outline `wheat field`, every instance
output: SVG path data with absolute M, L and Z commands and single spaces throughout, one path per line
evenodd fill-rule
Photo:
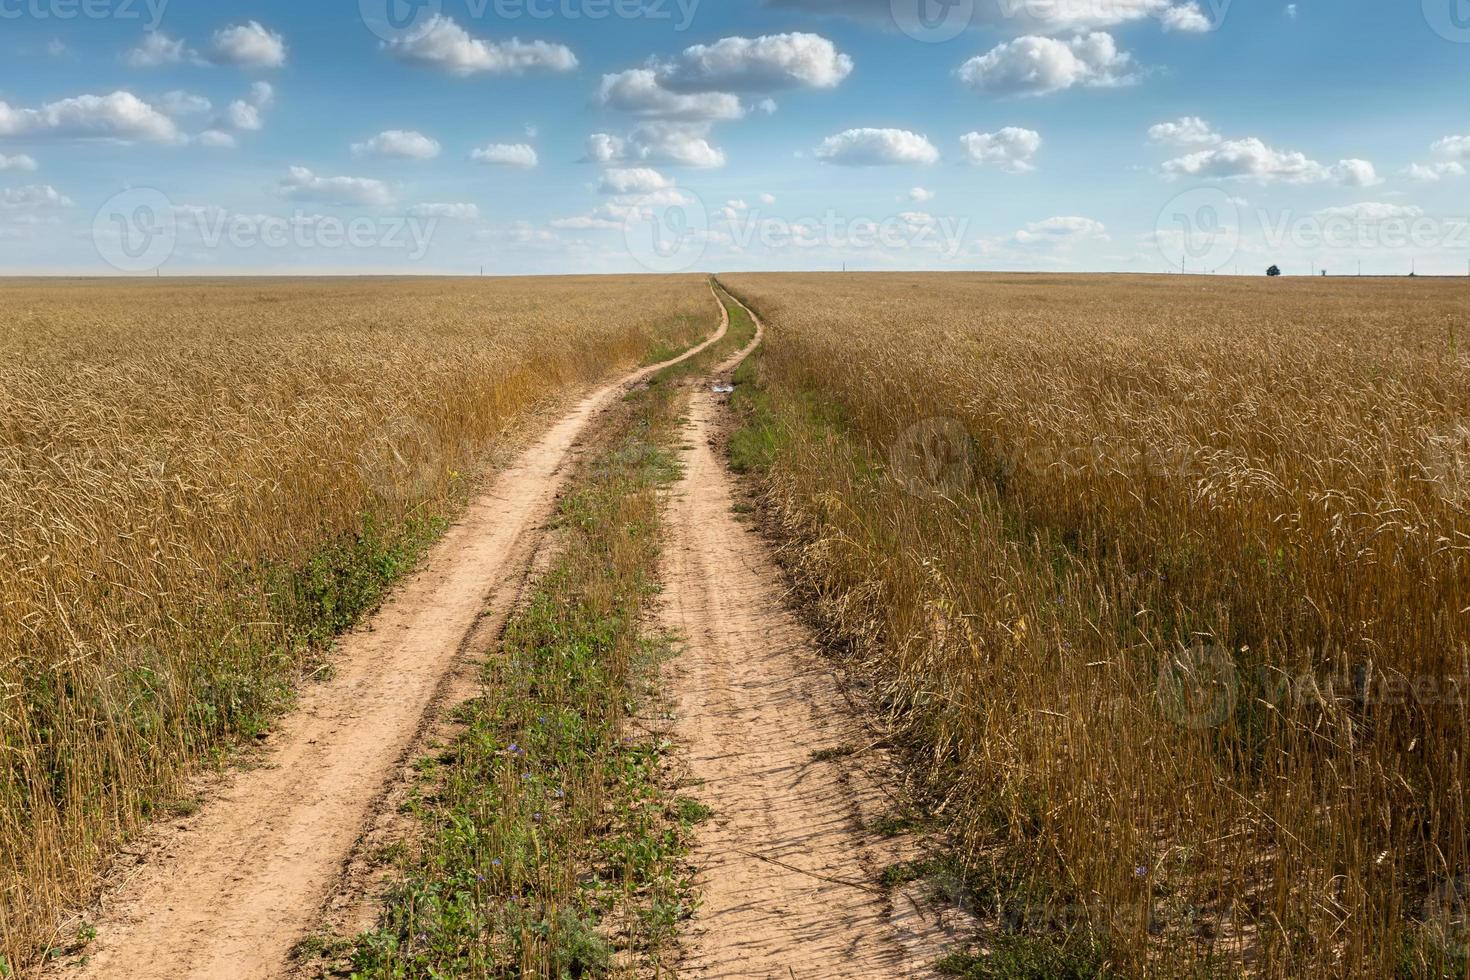
M 768 322 L 768 344 L 754 375 L 764 387 L 751 422 L 769 460 L 768 496 L 795 543 L 787 558 L 826 622 L 871 673 L 965 859 L 965 895 L 995 935 L 1022 934 L 1126 975 L 1465 976 L 1470 857 L 1465 811 L 1470 784 L 1470 427 L 1470 358 L 1464 351 L 1470 283 L 1451 280 L 1251 280 L 1216 278 L 857 274 L 720 276 Z
M 0 814 L 0 966 L 53 942 L 60 915 L 87 897 L 99 864 L 141 822 L 177 805 L 187 774 L 237 739 L 260 731 L 287 702 L 292 681 L 307 667 L 325 669 L 317 652 L 403 572 L 494 462 L 540 414 L 564 402 L 570 392 L 706 335 L 718 322 L 708 289 L 699 276 L 523 280 L 11 281 L 0 294 Z

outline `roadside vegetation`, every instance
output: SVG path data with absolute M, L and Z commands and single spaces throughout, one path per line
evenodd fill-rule
M 25 963 L 38 951 L 74 938 L 56 933 L 63 913 L 86 900 L 101 862 L 142 823 L 175 807 L 189 771 L 270 725 L 303 675 L 330 669 L 321 655 L 419 556 L 475 488 L 484 469 L 515 446 L 537 413 L 550 410 L 578 388 L 644 361 L 650 351 L 685 348 L 712 330 L 714 312 L 700 277 L 581 279 L 13 283 L 0 298 L 0 614 L 0 965 Z
M 613 974 L 665 975 L 673 966 L 677 925 L 691 914 L 696 900 L 683 859 L 692 828 L 710 813 L 671 784 L 663 763 L 670 748 L 656 675 L 676 642 L 651 625 L 661 534 L 661 493 L 679 476 L 674 450 L 687 391 L 680 383 L 747 343 L 755 329 L 748 316 L 719 342 L 688 361 L 661 371 L 617 406 L 596 432 L 596 448 L 573 476 L 552 529 L 553 560 L 486 659 L 480 696 L 459 708 L 460 730 L 442 755 L 425 761 L 414 809 L 424 833 L 401 859 L 401 881 L 391 894 L 379 929 L 356 939 L 351 969 L 359 977 L 587 977 Z
M 1462 282 L 1263 283 L 1218 279 L 875 275 L 722 275 L 721 281 L 765 318 L 769 337 L 736 396 L 745 427 L 731 440 L 732 465 L 756 475 L 786 544 L 786 561 L 829 631 L 868 672 L 953 847 L 949 860 L 891 874 L 934 879 L 985 923 L 976 943 L 941 964 L 954 976 L 1464 976 L 1467 935 L 1470 637 L 1470 363 L 1455 343 L 1470 293 Z

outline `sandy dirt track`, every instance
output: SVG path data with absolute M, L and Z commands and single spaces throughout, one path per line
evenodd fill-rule
M 55 968 L 57 976 L 140 980 L 276 977 L 285 973 L 289 951 L 314 923 L 324 900 L 436 702 L 437 691 L 462 657 L 471 634 L 499 628 L 519 592 L 544 523 L 551 515 L 574 445 L 596 414 L 627 388 L 665 365 L 655 365 L 590 394 L 494 480 L 368 622 L 342 639 L 333 655 L 333 679 L 303 690 L 298 707 L 273 732 L 263 765 L 237 774 L 180 828 L 155 833 L 157 849 L 104 897 L 85 965 Z M 715 335 L 675 363 L 723 337 L 724 323 Z
M 921 977 L 944 950 L 940 922 L 902 893 L 889 894 L 877 886 L 877 870 L 899 857 L 895 845 L 863 830 L 891 811 L 885 760 L 871 752 L 819 762 L 812 754 L 841 746 L 860 747 L 868 741 L 804 625 L 785 607 L 781 573 L 757 532 L 736 521 L 732 480 L 712 445 L 721 405 L 706 383 L 693 396 L 682 458 L 685 473 L 670 502 L 664 564 L 664 623 L 681 637 L 685 647 L 667 671 L 668 695 L 675 708 L 674 736 L 685 755 L 689 793 L 713 809 L 713 818 L 702 826 L 691 859 L 699 873 L 701 903 L 689 931 L 680 975 L 687 978 Z M 720 373 L 732 371 L 748 351 L 723 364 Z

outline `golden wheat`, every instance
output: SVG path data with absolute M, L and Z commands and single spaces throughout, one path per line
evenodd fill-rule
M 1272 976 L 1462 975 L 1470 876 L 1466 805 L 1470 782 L 1470 453 L 1470 358 L 1461 352 L 1470 288 L 1464 281 L 1255 281 L 1189 277 L 817 276 L 736 275 L 720 279 L 767 318 L 771 330 L 762 365 L 777 434 L 772 494 L 802 543 L 794 562 L 832 622 L 858 644 L 926 758 L 975 871 L 998 886 L 989 913 L 1041 933 L 1088 932 L 1122 973 L 1180 975 L 1215 966 Z
M 51 940 L 60 912 L 84 898 L 100 859 L 125 835 L 176 793 L 191 764 L 278 710 L 306 646 L 320 645 L 405 564 L 516 429 L 581 386 L 710 331 L 717 315 L 701 278 L 135 282 L 12 281 L 0 295 L 0 879 L 0 966 Z

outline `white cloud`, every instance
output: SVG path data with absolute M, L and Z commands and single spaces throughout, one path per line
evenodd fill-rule
M 138 46 L 126 52 L 123 57 L 124 62 L 131 67 L 143 69 L 181 63 L 187 58 L 192 59 L 194 54 L 188 50 L 182 40 L 174 39 L 160 31 L 148 31 Z
M 1212 31 L 1216 25 L 1206 15 L 1197 3 L 1189 3 L 1164 9 L 1159 15 L 1160 23 L 1166 31 L 1185 33 L 1204 33 Z
M 646 194 L 672 187 L 673 183 L 657 171 L 650 168 L 617 168 L 607 170 L 603 175 L 599 188 L 602 193 L 622 195 L 635 194 Z
M 6 156 L 0 153 L 0 171 L 34 172 L 39 168 L 35 159 L 27 155 Z
M 764 205 L 774 205 L 777 199 L 774 195 L 767 193 L 762 193 L 758 199 Z
M 1217 146 L 1168 161 L 1162 167 L 1167 176 L 1251 180 L 1263 183 L 1311 184 L 1333 181 L 1349 186 L 1371 186 L 1380 182 L 1373 165 L 1367 161 L 1354 159 L 1344 160 L 1328 167 L 1298 152 L 1277 150 L 1254 137 L 1222 142 Z
M 286 64 L 287 50 L 283 37 L 253 20 L 246 23 L 227 27 L 217 31 L 213 37 L 210 58 L 214 63 L 245 68 L 277 68 Z
M 199 144 L 208 148 L 221 149 L 234 149 L 237 145 L 237 140 L 232 134 L 218 129 L 210 129 L 200 133 L 196 138 Z
M 1090 218 L 1074 216 L 1059 216 L 1029 224 L 1011 237 L 1014 243 L 1021 246 L 1051 248 L 1064 247 L 1086 240 L 1108 240 L 1105 225 Z
M 936 196 L 935 192 L 922 187 L 914 187 L 903 196 L 900 200 L 906 200 L 913 203 L 926 203 L 933 200 Z
M 1356 187 L 1368 187 L 1375 186 L 1383 182 L 1372 163 L 1361 159 L 1345 159 L 1329 168 L 1329 178 L 1345 186 Z
M 226 112 L 225 121 L 230 128 L 241 131 L 258 131 L 264 127 L 259 108 L 245 101 L 238 100 L 231 103 Z
M 1029 35 L 1001 44 L 987 53 L 965 62 L 958 71 L 959 78 L 976 91 L 1000 95 L 1041 95 L 1078 87 L 1108 87 L 1129 84 L 1136 80 L 1131 56 L 1119 50 L 1111 34 L 1097 32 L 1065 40 Z
M 598 99 L 607 107 L 634 115 L 667 120 L 698 121 L 730 120 L 742 118 L 745 110 L 736 95 L 721 92 L 675 93 L 662 86 L 654 69 L 641 68 L 603 76 Z
M 818 35 L 807 33 L 788 33 L 754 38 L 726 37 L 710 45 L 696 45 L 688 48 L 674 61 L 659 67 L 657 77 L 662 86 L 674 92 L 764 92 L 794 88 L 834 88 L 852 72 L 853 62 L 849 56 L 839 53 L 831 41 Z
M 1463 164 L 1457 161 L 1443 161 L 1426 164 L 1412 164 L 1403 171 L 1403 175 L 1413 180 L 1426 183 L 1434 183 L 1447 178 L 1464 176 L 1467 171 Z
M 709 124 L 649 121 L 639 125 L 626 137 L 605 133 L 592 134 L 588 140 L 587 160 L 598 164 L 627 163 L 660 163 L 699 168 L 717 168 L 726 165 L 726 154 L 708 142 Z
M 283 196 L 293 199 L 344 205 L 385 205 L 392 202 L 393 194 L 386 184 L 376 179 L 340 176 L 334 177 L 320 177 L 306 167 L 294 166 L 288 170 L 288 176 L 280 182 L 280 190 Z
M 1391 220 L 1423 217 L 1424 211 L 1417 206 L 1378 202 L 1362 202 L 1357 204 L 1318 210 L 1317 215 L 1324 218 L 1350 218 L 1363 223 L 1381 222 Z
M 272 86 L 265 82 L 258 82 L 251 86 L 250 94 L 245 99 L 232 101 L 221 119 L 217 121 L 216 128 L 247 132 L 258 131 L 263 128 L 263 111 L 274 103 L 275 94 Z
M 511 167 L 523 169 L 532 169 L 538 166 L 539 161 L 537 152 L 532 146 L 525 144 L 489 144 L 471 152 L 471 159 L 478 163 Z
M 480 214 L 478 206 L 472 203 L 426 203 L 412 206 L 407 213 L 412 217 L 472 221 L 479 220 Z
M 1470 160 L 1470 135 L 1458 135 L 1444 138 L 1432 145 L 1432 152 L 1439 157 L 1452 160 Z
M 1186 116 L 1173 121 L 1156 124 L 1149 129 L 1148 136 L 1151 143 L 1173 146 L 1184 147 L 1218 145 L 1223 139 L 1204 118 L 1194 116 Z
M 0 210 L 11 211 L 34 211 L 74 207 L 74 202 L 49 185 L 32 185 L 15 188 L 0 188 Z
M 35 109 L 13 107 L 0 100 L 0 136 L 69 139 L 103 139 L 127 142 L 138 141 L 178 143 L 181 137 L 173 121 L 165 114 L 129 92 L 118 91 L 106 96 L 83 95 L 47 104 Z
M 157 106 L 159 110 L 172 117 L 177 117 L 205 113 L 210 111 L 213 107 L 210 99 L 179 90 L 175 90 L 165 93 L 158 101 Z
M 376 157 L 411 160 L 429 160 L 440 156 L 441 146 L 439 142 L 417 131 L 386 130 L 366 141 L 352 144 L 350 150 L 355 157 Z
M 451 18 L 437 13 L 420 28 L 412 33 L 385 43 L 384 47 L 395 58 L 406 63 L 434 67 L 460 77 L 481 73 L 517 75 L 536 70 L 567 72 L 578 68 L 578 59 L 567 46 L 540 41 L 523 42 L 517 37 L 500 43 L 474 38 Z
M 1034 170 L 1033 160 L 1042 143 L 1040 134 L 1032 130 L 1015 127 L 1007 127 L 995 133 L 972 132 L 960 137 L 969 161 L 975 165 L 993 164 L 1010 173 L 1025 173 Z
M 1174 0 L 1041 0 L 1030 2 L 1011 0 L 975 0 L 969 22 L 972 27 L 1003 27 L 1019 32 L 1043 32 L 1062 33 L 1123 25 L 1152 17 L 1164 22 L 1166 29 L 1182 29 L 1174 25 L 1187 22 L 1195 30 L 1195 14 L 1204 15 L 1197 2 L 1179 4 Z M 772 6 L 861 19 L 883 26 L 892 27 L 896 8 L 891 0 L 767 0 Z M 957 7 L 959 11 L 966 11 L 969 5 Z
M 851 129 L 827 138 L 816 151 L 817 159 L 836 164 L 854 166 L 913 164 L 931 165 L 939 161 L 940 153 L 926 137 L 909 131 L 896 129 L 860 128 Z

